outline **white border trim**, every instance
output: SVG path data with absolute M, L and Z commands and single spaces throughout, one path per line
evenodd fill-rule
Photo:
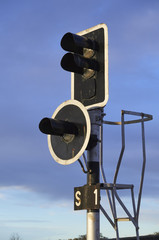
M 108 29 L 106 24 L 102 23 L 95 26 L 85 30 L 78 33 L 76 34 L 79 35 L 83 35 L 96 30 L 103 27 L 104 31 L 105 53 L 104 59 L 105 65 L 105 100 L 102 102 L 95 104 L 87 106 L 86 105 L 86 109 L 89 109 L 99 107 L 104 107 L 108 101 L 109 96 L 109 92 L 108 75 Z M 74 74 L 75 73 L 71 72 L 71 99 L 74 99 Z
M 74 105 L 80 108 L 84 115 L 86 120 L 87 129 L 86 136 L 84 143 L 81 149 L 76 156 L 67 160 L 60 159 L 55 153 L 52 147 L 51 142 L 51 135 L 48 135 L 48 144 L 49 150 L 54 160 L 60 164 L 64 165 L 68 165 L 74 162 L 79 159 L 85 150 L 88 144 L 90 136 L 91 130 L 91 124 L 89 115 L 86 109 L 83 104 L 76 100 L 69 100 L 64 102 L 57 108 L 52 116 L 52 118 L 55 118 L 58 112 L 64 107 L 68 105 Z M 62 152 L 62 149 L 61 150 Z

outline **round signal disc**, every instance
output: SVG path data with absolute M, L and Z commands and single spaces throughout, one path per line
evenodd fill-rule
M 60 105 L 55 111 L 51 118 L 55 119 L 62 120 L 74 123 L 77 127 L 78 129 L 78 133 L 77 135 L 69 134 L 65 134 L 62 136 L 48 135 L 48 142 L 49 150 L 51 154 L 55 161 L 63 165 L 67 165 L 72 163 L 79 159 L 85 150 L 88 144 L 90 137 L 91 129 L 91 125 L 89 115 L 86 109 L 83 105 L 83 104 L 76 100 L 68 100 Z

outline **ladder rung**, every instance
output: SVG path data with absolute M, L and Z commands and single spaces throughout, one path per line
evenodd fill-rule
M 131 220 L 127 217 L 123 218 L 125 217 L 121 218 L 116 218 L 117 221 L 129 221 Z

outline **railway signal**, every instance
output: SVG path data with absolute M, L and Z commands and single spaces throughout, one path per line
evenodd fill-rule
M 100 24 L 96 26 L 83 31 L 77 34 L 74 34 L 69 32 L 64 35 L 61 41 L 61 45 L 64 50 L 69 51 L 63 57 L 61 61 L 61 65 L 64 70 L 71 72 L 71 98 L 80 101 L 87 108 L 104 107 L 108 100 L 108 32 L 106 24 Z
M 43 118 L 40 123 L 39 126 L 40 131 L 48 135 L 48 142 L 49 150 L 54 160 L 60 164 L 67 165 L 72 163 L 79 159 L 85 150 L 88 144 L 90 137 L 91 127 L 89 115 L 85 107 L 79 102 L 75 100 L 68 100 L 60 105 L 55 111 L 52 118 Z

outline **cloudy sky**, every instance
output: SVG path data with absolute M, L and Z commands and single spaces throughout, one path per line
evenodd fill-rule
M 1 114 L 0 135 L 0 239 L 8 240 L 13 233 L 17 233 L 25 240 L 54 240 L 72 238 L 86 233 L 86 211 L 73 211 L 73 188 L 86 184 L 86 178 L 77 162 L 68 166 L 63 166 L 55 162 L 50 155 L 47 144 L 47 137 L 40 132 L 38 128 L 39 121 L 46 116 L 51 117 L 56 108 L 63 102 L 71 98 L 71 74 L 63 70 L 59 64 L 64 53 L 60 46 L 60 41 L 63 35 L 69 31 L 75 33 L 86 29 L 101 23 L 107 24 L 109 37 L 109 100 L 105 108 L 105 120 L 120 121 L 120 111 L 123 109 L 152 114 L 155 120 L 145 123 L 147 161 L 140 220 L 140 235 L 149 234 L 159 231 L 159 189 L 158 185 L 159 157 L 159 62 L 159 0 L 83 0 L 79 1 L 69 0 L 22 0 L 0 0 L 0 110 Z M 126 150 L 120 178 L 125 183 L 129 182 L 135 184 L 137 194 L 142 157 L 140 124 L 126 126 Z M 112 181 L 114 170 L 120 151 L 121 144 L 120 127 L 104 125 L 104 168 L 107 175 L 108 181 Z M 101 232 L 108 237 L 115 237 L 114 230 L 101 215 Z M 135 232 L 131 224 L 126 222 L 119 225 L 121 236 L 133 236 Z M 130 201 L 129 195 L 125 193 L 124 198 L 128 205 Z M 104 205 L 108 205 L 105 199 Z

